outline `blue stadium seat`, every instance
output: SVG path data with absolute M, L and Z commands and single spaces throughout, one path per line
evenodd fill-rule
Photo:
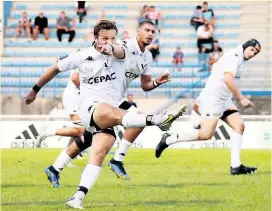
M 39 9 L 44 10 L 64 10 L 69 9 L 73 10 L 71 9 L 75 10 L 76 9 L 75 5 L 43 5 L 39 7 L 41 8 Z
M 157 67 L 167 67 L 172 68 L 174 67 L 172 63 L 170 62 L 159 62 L 161 61 L 157 62 L 158 63 L 154 62 L 152 65 L 152 66 Z M 181 67 L 189 67 L 193 68 L 194 67 L 196 68 L 200 68 L 200 65 L 196 63 L 190 63 L 186 62 L 188 63 L 183 63 Z
M 28 6 L 27 8 L 27 5 L 16 5 L 15 9 L 22 10 L 27 10 Z
M 167 20 L 172 19 L 188 19 L 188 20 L 193 16 L 191 15 L 179 15 L 173 14 L 175 15 L 165 15 L 164 18 L 165 20 L 169 19 Z M 216 17 L 216 19 L 236 19 L 240 18 L 240 14 L 234 14 L 230 15 L 222 14 L 217 14 Z
M 111 10 L 123 10 L 127 9 L 127 5 L 106 5 L 105 4 L 104 9 Z
M 90 28 L 94 27 L 94 24 L 84 23 L 80 23 L 82 24 L 77 24 L 77 28 L 79 29 Z M 49 23 L 49 28 L 56 28 L 56 23 Z M 15 28 L 18 26 L 18 23 L 14 23 L 10 24 L 10 27 Z M 124 28 L 124 24 L 117 24 L 117 26 L 119 29 L 123 29 Z

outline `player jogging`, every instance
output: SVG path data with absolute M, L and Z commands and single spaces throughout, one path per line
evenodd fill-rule
M 240 151 L 242 143 L 243 134 L 245 127 L 244 123 L 237 109 L 231 99 L 233 96 L 238 99 L 242 106 L 246 108 L 253 106 L 252 102 L 242 95 L 237 86 L 235 81 L 239 80 L 244 70 L 244 63 L 257 55 L 261 50 L 261 44 L 255 39 L 250 39 L 242 45 L 231 51 L 230 51 L 220 58 L 212 67 L 211 74 L 207 82 L 205 87 L 201 92 L 196 101 L 195 111 L 201 115 L 200 125 L 200 129 L 198 130 L 192 127 L 190 131 L 182 131 L 173 135 L 166 133 L 162 136 L 161 140 L 157 146 L 155 155 L 158 158 L 167 147 L 175 143 L 198 140 L 207 140 L 213 137 L 219 118 L 227 124 L 234 130 L 231 136 L 231 163 L 230 172 L 232 175 L 249 174 L 254 172 L 258 169 L 254 167 L 247 167 L 241 164 L 240 155 Z

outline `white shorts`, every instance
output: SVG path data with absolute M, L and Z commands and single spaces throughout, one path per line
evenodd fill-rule
M 88 99 L 83 101 L 82 101 L 79 106 L 79 110 L 78 113 L 83 124 L 87 131 L 95 133 L 98 132 L 100 132 L 96 124 L 92 121 L 92 116 L 95 109 L 98 104 L 103 103 L 108 103 L 106 102 L 99 101 L 95 101 Z M 124 110 L 128 110 L 132 112 L 138 112 L 138 109 L 130 104 L 124 100 L 120 100 L 122 101 L 119 101 L 119 108 L 121 108 Z M 113 128 L 108 128 L 108 130 L 113 130 Z M 118 103 L 117 105 L 110 105 L 118 107 Z M 93 122 L 92 124 L 89 123 Z
M 201 117 L 204 118 L 222 119 L 222 117 L 224 118 L 223 114 L 228 111 L 237 111 L 237 108 L 231 100 L 225 101 L 216 101 L 205 99 L 197 99 L 196 101 L 199 105 L 199 112 L 201 113 Z
M 68 92 L 70 91 L 65 89 L 64 93 L 63 94 L 62 100 L 64 107 L 65 111 L 70 115 L 73 115 L 78 114 L 78 105 L 80 101 L 80 97 L 78 93 L 74 93 L 74 91 Z

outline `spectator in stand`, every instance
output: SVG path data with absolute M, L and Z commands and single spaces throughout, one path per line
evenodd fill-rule
M 208 70 L 208 58 L 210 51 L 211 53 L 213 42 L 213 36 L 214 30 L 212 25 L 209 21 L 205 19 L 204 21 L 204 25 L 199 27 L 197 31 L 197 38 L 198 38 L 197 42 L 197 46 L 199 50 L 199 62 L 201 66 L 202 70 Z
M 130 39 L 130 37 L 128 31 L 125 30 L 122 34 L 122 40 Z
M 137 109 L 137 105 L 133 100 L 133 95 L 132 94 L 128 94 L 127 97 L 128 103 L 130 103 L 130 105 L 135 106 Z
M 88 9 L 86 1 L 77 1 L 77 14 L 79 17 L 79 23 L 82 23 L 83 19 L 87 14 L 87 11 Z
M 203 14 L 203 18 L 209 20 L 214 28 L 215 26 L 215 17 L 214 13 L 212 9 L 209 9 L 208 4 L 209 3 L 205 1 L 204 3 L 203 1 L 203 12 L 202 10 Z
M 15 41 L 18 37 L 20 33 L 22 33 L 23 29 L 26 33 L 28 38 L 29 43 L 31 40 L 31 29 L 32 31 L 31 24 L 31 20 L 28 16 L 27 12 L 23 12 L 22 14 L 22 18 L 23 19 L 19 20 L 19 24 L 17 28 L 16 29 L 14 37 L 12 40 L 13 41 Z
M 199 5 L 197 6 L 192 18 L 191 19 L 191 25 L 194 26 L 196 31 L 197 31 L 198 27 L 204 24 L 203 14 L 202 11 L 202 7 Z
M 68 40 L 70 44 L 75 36 L 76 23 L 75 19 L 70 19 L 72 18 L 67 17 L 64 11 L 62 11 L 58 20 L 57 18 L 57 36 L 59 41 L 61 42 L 62 40 L 62 34 L 68 34 L 70 35 Z M 73 22 L 73 27 L 70 27 L 70 22 Z
M 156 36 L 151 43 L 151 44 L 147 46 L 147 49 L 151 52 L 153 59 L 153 61 L 157 61 L 157 57 L 160 53 L 160 52 L 159 48 L 160 50 L 159 40 Z
M 138 23 L 140 23 L 146 20 L 150 20 L 148 18 L 148 14 L 149 10 L 147 5 L 144 5 L 141 11 L 140 12 L 140 16 L 138 20 Z
M 209 56 L 209 61 L 210 69 L 211 71 L 211 66 L 216 62 L 220 59 L 219 58 L 223 55 L 223 51 L 221 47 L 219 45 L 217 40 L 214 40 L 213 42 L 213 46 L 211 52 Z
M 183 62 L 183 60 L 184 54 L 182 52 L 180 47 L 177 47 L 177 48 L 173 56 L 173 60 L 172 62 L 175 67 L 177 64 L 178 68 L 178 71 L 180 71 L 180 67 Z
M 160 33 L 160 27 L 161 17 L 161 13 L 154 7 L 156 6 L 150 6 L 148 12 L 148 19 L 149 19 L 154 23 L 156 27 L 159 31 Z
M 33 40 L 36 40 L 39 33 L 44 35 L 46 41 L 47 39 L 48 41 L 49 36 L 48 19 L 44 16 L 43 12 L 41 12 L 38 14 L 40 15 L 35 18 L 33 33 Z

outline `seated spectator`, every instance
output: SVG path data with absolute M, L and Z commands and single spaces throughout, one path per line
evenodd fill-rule
M 140 23 L 146 20 L 150 20 L 148 18 L 148 14 L 149 10 L 147 5 L 144 5 L 141 11 L 140 12 L 140 16 L 138 20 L 138 23 Z
M 68 41 L 71 43 L 75 35 L 76 23 L 76 21 L 75 20 L 68 17 L 66 15 L 64 11 L 62 11 L 58 20 L 57 18 L 57 36 L 59 41 L 61 42 L 62 40 L 62 34 L 68 34 L 70 35 Z M 70 27 L 70 22 L 73 22 L 74 26 L 72 27 Z
M 19 34 L 23 32 L 23 29 L 27 34 L 28 40 L 30 43 L 31 39 L 31 29 L 32 31 L 31 24 L 31 20 L 28 16 L 27 12 L 23 12 L 22 14 L 22 18 L 23 19 L 19 20 L 19 24 L 17 28 L 16 29 L 14 37 L 12 41 L 15 41 L 17 37 L 18 39 Z
M 137 106 L 135 102 L 133 100 L 133 95 L 132 94 L 128 94 L 127 97 L 128 103 L 132 104 L 131 105 L 136 107 L 137 109 Z
M 205 50 L 205 53 L 210 53 L 212 48 L 213 40 L 213 36 L 214 30 L 212 26 L 209 21 L 205 19 L 204 21 L 204 25 L 200 26 L 197 31 L 197 39 L 198 37 L 197 44 L 198 49 L 199 47 L 199 51 L 200 53 L 202 48 L 202 51 Z
M 155 37 L 151 43 L 151 44 L 147 46 L 147 49 L 151 52 L 153 59 L 153 61 L 157 61 L 156 57 L 157 59 L 157 57 L 160 53 L 159 49 L 160 47 L 159 43 L 159 39 L 158 39 Z
M 209 56 L 209 63 L 210 67 L 216 62 L 217 62 L 222 55 L 223 55 L 223 51 L 221 47 L 218 45 L 218 41 L 216 40 L 213 41 L 213 46 L 211 52 Z M 210 69 L 211 71 L 211 68 Z
M 156 6 L 150 6 L 148 12 L 148 19 L 149 19 L 153 22 L 157 29 L 159 29 L 159 33 L 160 31 L 160 25 L 161 13 L 154 7 Z
M 198 27 L 204 24 L 204 21 L 202 12 L 202 8 L 199 4 L 196 8 L 196 11 L 194 13 L 192 18 L 191 19 L 191 25 L 194 26 L 196 31 L 197 31 Z
M 207 65 L 208 67 L 208 53 L 210 53 L 212 49 L 213 39 L 213 34 L 214 30 L 212 26 L 209 21 L 205 19 L 204 21 L 204 25 L 199 27 L 197 30 L 197 38 L 198 38 L 197 42 L 197 46 L 199 50 L 199 62 L 202 68 L 202 70 L 208 70 Z
M 121 40 L 131 39 L 130 38 L 128 31 L 125 30 L 122 34 L 122 36 Z
M 79 23 L 82 23 L 83 19 L 87 14 L 87 11 L 88 9 L 86 1 L 76 1 L 78 2 L 77 5 L 77 14 L 79 17 Z
M 203 18 L 209 20 L 214 28 L 215 24 L 215 18 L 214 13 L 212 9 L 209 9 L 208 4 L 209 3 L 205 1 L 204 3 L 203 1 L 203 9 L 202 14 L 203 12 Z
M 41 12 L 38 14 L 40 15 L 35 18 L 33 33 L 33 39 L 36 40 L 39 33 L 42 34 L 44 34 L 45 39 L 48 40 L 49 36 L 48 21 L 48 19 L 44 16 L 43 12 Z
M 183 62 L 183 60 L 184 54 L 182 52 L 180 47 L 177 47 L 177 49 L 174 54 L 173 57 L 173 62 L 172 60 L 173 65 L 178 65 L 178 71 L 180 71 L 180 66 Z

